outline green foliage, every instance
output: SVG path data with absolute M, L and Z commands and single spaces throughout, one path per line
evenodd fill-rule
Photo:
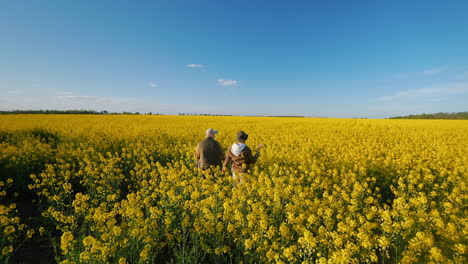
M 438 112 L 440 113 L 426 114 L 425 113 L 418 115 L 398 116 L 394 117 L 390 117 L 390 119 L 453 119 L 464 120 L 468 119 L 468 112 L 464 112 L 448 113 Z
M 0 111 L 0 114 L 76 114 L 97 115 L 105 115 L 110 114 L 114 115 L 116 114 L 121 115 L 119 114 L 128 115 L 141 115 L 141 113 L 137 112 L 121 112 L 123 113 L 115 112 L 109 112 L 105 110 L 104 111 L 86 110 L 14 110 L 10 111 Z M 152 114 L 151 112 L 147 114 Z

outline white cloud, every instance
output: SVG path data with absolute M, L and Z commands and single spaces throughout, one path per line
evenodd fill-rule
M 400 99 L 419 97 L 438 96 L 443 96 L 455 94 L 461 94 L 468 93 L 468 83 L 454 83 L 438 86 L 427 88 L 408 90 L 404 91 L 400 91 L 392 95 L 385 96 L 377 98 L 376 101 L 392 101 Z
M 433 68 L 431 69 L 427 69 L 423 71 L 424 75 L 433 75 L 438 74 L 446 70 L 443 68 Z
M 187 64 L 187 67 L 192 68 L 202 68 L 205 66 L 201 64 Z
M 154 88 L 158 86 L 155 82 L 150 82 L 149 81 L 148 86 Z
M 237 81 L 235 80 L 217 79 L 219 80 L 217 80 L 218 84 L 219 84 L 223 86 L 232 86 L 237 85 Z

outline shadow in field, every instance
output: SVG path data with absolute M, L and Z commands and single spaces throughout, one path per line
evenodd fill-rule
M 22 223 L 26 224 L 28 228 L 35 230 L 36 234 L 30 239 L 26 239 L 25 234 L 23 234 L 19 237 L 19 241 L 24 241 L 24 243 L 14 245 L 15 249 L 14 253 L 11 257 L 9 263 L 36 263 L 40 264 L 44 263 L 54 263 L 54 254 L 51 242 L 48 238 L 39 236 L 38 232 L 38 228 L 45 225 L 42 215 L 42 211 L 35 202 L 38 198 L 36 193 L 28 188 L 28 184 L 34 184 L 29 176 L 32 174 L 40 174 L 45 168 L 46 164 L 54 162 L 54 157 L 50 156 L 46 157 L 37 157 L 33 155 L 36 153 L 30 153 L 30 146 L 45 146 L 52 150 L 56 149 L 61 140 L 59 134 L 42 129 L 33 129 L 22 131 L 9 131 L 0 133 L 0 143 L 5 143 L 16 148 L 19 152 L 4 156 L 0 161 L 0 173 L 2 180 L 13 179 L 13 184 L 7 191 L 7 195 L 6 200 L 16 204 L 17 215 Z
M 34 239 L 28 239 L 19 247 L 13 256 L 10 263 L 27 264 L 31 263 L 44 264 L 55 263 L 53 247 L 48 237 L 41 237 L 36 233 Z M 44 225 L 40 210 L 34 202 L 30 199 L 27 199 L 16 202 L 19 216 L 28 227 L 37 231 L 40 227 Z

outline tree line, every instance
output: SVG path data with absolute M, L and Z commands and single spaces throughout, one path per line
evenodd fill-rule
M 158 114 L 154 114 L 151 112 L 146 113 L 134 112 L 111 112 L 104 110 L 105 111 L 85 110 L 12 110 L 10 111 L 0 111 L 0 114 L 76 114 L 97 115 L 160 115 Z
M 231 115 L 221 114 L 217 114 L 203 113 L 178 113 L 179 116 L 233 116 Z
M 440 113 L 427 114 L 425 113 L 417 115 L 399 116 L 394 117 L 390 117 L 390 119 L 464 119 L 464 120 L 468 119 L 468 112 L 460 112 L 450 113 L 438 112 Z

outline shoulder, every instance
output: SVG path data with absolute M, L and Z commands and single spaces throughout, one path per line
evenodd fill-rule
M 231 150 L 231 149 L 230 147 L 227 151 L 227 156 L 233 157 L 234 155 Z
M 243 151 L 247 153 L 252 153 L 252 150 L 247 146 L 246 145 Z
M 198 147 L 206 145 L 207 140 L 205 139 L 201 141 L 200 141 L 197 146 L 200 146 Z

